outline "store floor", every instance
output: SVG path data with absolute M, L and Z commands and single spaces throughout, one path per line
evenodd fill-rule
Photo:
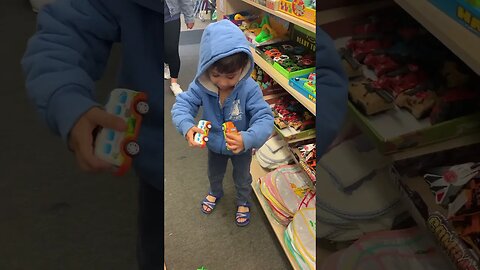
M 205 266 L 209 270 L 237 269 L 235 270 L 268 269 L 292 269 L 253 193 L 252 219 L 250 224 L 243 228 L 237 227 L 234 222 L 234 217 L 236 209 L 234 200 L 235 196 L 232 176 L 232 169 L 230 163 L 224 181 L 225 196 L 210 216 L 204 215 L 200 210 L 200 203 L 208 190 L 207 167 L 207 151 L 203 149 L 191 149 L 185 140 L 175 129 L 170 119 L 165 121 L 165 214 L 165 252 L 167 268 L 172 270 L 195 269 Z M 197 70 L 199 44 L 180 45 L 182 64 L 180 75 L 180 84 L 186 90 Z M 170 117 L 170 110 L 175 100 L 166 81 L 165 86 L 165 117 Z M 183 32 L 182 40 L 191 40 L 187 35 L 197 35 L 192 32 Z

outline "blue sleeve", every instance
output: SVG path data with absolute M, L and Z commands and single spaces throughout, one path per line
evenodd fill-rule
M 267 140 L 273 131 L 274 118 L 270 107 L 264 99 L 260 89 L 257 84 L 256 87 L 249 92 L 249 97 L 247 97 L 247 101 L 246 106 L 248 112 L 247 112 L 250 117 L 249 127 L 246 131 L 242 131 L 241 133 L 244 145 L 245 151 L 254 148 L 260 148 Z
M 178 131 L 184 136 L 185 136 L 189 129 L 195 126 L 195 118 L 198 113 L 199 108 L 202 104 L 201 96 L 197 93 L 196 88 L 192 85 L 195 83 L 192 83 L 188 91 L 182 92 L 176 97 L 176 101 L 171 110 L 173 123 Z
M 59 0 L 47 6 L 38 14 L 36 33 L 30 39 L 21 63 L 26 77 L 26 86 L 28 94 L 43 118 L 51 129 L 66 141 L 71 129 L 80 116 L 92 107 L 98 105 L 93 98 L 94 82 L 101 77 L 109 55 L 112 43 L 119 39 L 119 30 L 116 21 L 109 15 L 107 10 L 99 0 Z
M 327 150 L 330 144 L 332 143 L 344 122 L 347 110 L 348 98 L 348 79 L 342 66 L 340 57 L 335 48 L 332 39 L 323 31 L 317 26 L 316 37 L 316 77 L 317 99 L 316 109 L 317 151 L 317 158 L 320 158 Z

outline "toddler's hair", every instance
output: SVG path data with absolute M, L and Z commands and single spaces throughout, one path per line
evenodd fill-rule
M 236 53 L 221 59 L 212 64 L 211 69 L 216 69 L 218 72 L 226 74 L 235 72 L 242 68 L 247 64 L 248 60 L 249 59 L 247 54 L 245 53 L 239 52 L 241 53 Z

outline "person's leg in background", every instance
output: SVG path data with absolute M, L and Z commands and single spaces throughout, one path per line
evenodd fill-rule
M 164 241 L 163 236 L 164 217 L 163 208 L 164 192 L 147 183 L 145 180 L 139 179 L 139 205 L 138 220 L 139 232 L 137 245 L 137 259 L 139 267 L 139 270 L 155 270 L 162 269 L 164 264 L 164 258 L 163 245 Z
M 178 83 L 178 77 L 180 69 L 179 42 L 180 33 L 181 25 L 180 18 L 172 21 L 166 22 L 164 28 L 164 53 L 165 61 L 168 65 L 170 76 L 171 83 L 170 88 L 175 95 L 177 95 L 183 91 Z
M 250 150 L 246 152 L 238 155 L 231 156 L 233 168 L 233 176 L 236 192 L 236 202 L 238 207 L 237 211 L 241 213 L 247 213 L 250 211 L 249 202 L 251 198 L 252 187 L 251 186 L 252 181 L 252 177 L 250 173 L 250 166 L 252 158 L 252 154 Z M 249 222 L 249 214 L 248 216 L 240 214 L 241 215 L 237 214 L 236 219 L 238 225 L 247 225 Z

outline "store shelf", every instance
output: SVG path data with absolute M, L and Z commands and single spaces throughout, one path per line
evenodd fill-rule
M 261 167 L 254 156 L 251 165 L 252 183 L 252 187 L 255 194 L 263 210 L 283 249 L 288 258 L 292 265 L 294 270 L 300 269 L 294 258 L 290 253 L 287 246 L 285 245 L 283 235 L 285 228 L 277 222 L 274 218 L 270 213 L 270 207 L 261 193 L 258 186 L 258 178 L 262 177 L 269 172 Z M 317 247 L 316 262 L 317 265 L 327 257 L 333 253 L 325 248 L 326 249 Z
M 250 0 L 241 0 L 244 2 L 256 8 L 260 9 L 277 17 L 279 17 L 287 21 L 297 25 L 314 33 L 315 33 L 316 29 L 315 25 L 299 19 L 282 12 L 273 10 L 268 8 L 267 7 L 254 2 Z
M 390 155 L 393 160 L 402 160 L 406 159 L 443 151 L 461 147 L 475 144 L 480 143 L 480 134 L 473 134 L 469 135 L 465 135 L 457 138 L 452 139 L 442 142 L 411 149 L 395 153 Z
M 294 270 L 298 270 L 302 269 L 298 265 L 293 256 L 288 249 L 288 248 L 284 242 L 284 234 L 285 228 L 281 225 L 271 216 L 269 206 L 258 187 L 258 178 L 262 177 L 268 173 L 268 172 L 259 165 L 255 157 L 253 157 L 251 165 L 251 172 L 253 181 L 252 182 L 252 187 L 255 194 L 275 234 L 291 264 Z
M 384 1 L 378 2 L 365 3 L 337 8 L 336 8 L 319 11 L 317 10 L 317 25 L 322 25 L 334 22 L 339 20 L 346 19 L 350 17 L 353 17 L 376 10 L 384 8 L 392 5 L 392 1 Z
M 433 5 L 427 1 L 411 0 L 395 0 L 395 2 L 408 12 L 413 17 L 419 22 L 430 32 L 435 36 L 480 76 L 480 53 L 478 53 L 478 48 L 480 48 L 480 38 L 438 9 Z
M 355 16 L 391 5 L 391 1 L 385 1 L 381 2 L 376 2 L 364 4 L 361 4 L 343 7 L 330 9 L 321 11 L 317 11 L 317 21 L 316 25 L 321 25 L 326 24 L 347 18 Z M 261 5 L 250 0 L 241 0 L 244 2 L 252 6 L 297 25 L 302 27 L 314 33 L 316 32 L 316 27 L 315 25 L 296 18 L 285 13 L 279 11 L 275 11 L 270 9 L 265 6 Z
M 413 134 L 421 130 L 425 131 L 431 126 L 427 119 L 419 121 L 414 118 L 411 114 L 406 111 L 396 107 L 388 112 L 374 116 L 367 117 L 358 112 L 353 104 L 349 102 L 348 108 L 356 125 L 376 143 L 386 144 L 387 138 L 401 137 L 405 134 Z M 385 154 L 394 161 L 402 160 L 451 149 L 480 143 L 480 133 L 474 132 L 467 135 L 461 135 L 457 137 L 445 137 L 441 142 L 439 137 L 438 141 L 430 144 L 426 144 L 422 146 L 415 146 L 391 153 Z
M 434 195 L 431 192 L 428 185 L 422 177 L 418 176 L 419 177 L 403 178 L 404 179 L 397 178 L 396 181 L 401 181 L 402 185 L 406 186 L 411 190 L 417 192 L 427 206 L 429 214 L 436 212 L 438 212 L 445 216 L 447 211 L 443 208 L 435 203 Z M 412 201 L 407 194 L 403 194 L 404 201 L 408 207 L 413 218 L 419 227 L 423 229 L 433 241 L 438 242 L 437 251 L 444 254 L 445 261 L 445 265 L 449 265 L 449 269 L 458 269 L 455 265 L 454 261 L 442 246 L 446 244 L 444 241 L 438 239 L 434 232 L 427 226 L 427 222 L 418 209 Z M 400 190 L 404 191 L 403 186 Z M 450 245 L 449 247 L 451 250 L 452 248 Z
M 316 115 L 316 106 L 314 102 L 305 97 L 300 93 L 290 86 L 287 78 L 282 75 L 276 70 L 266 61 L 259 55 L 255 51 L 252 47 L 251 49 L 255 63 L 280 85 L 296 99 L 304 106 L 313 114 Z

